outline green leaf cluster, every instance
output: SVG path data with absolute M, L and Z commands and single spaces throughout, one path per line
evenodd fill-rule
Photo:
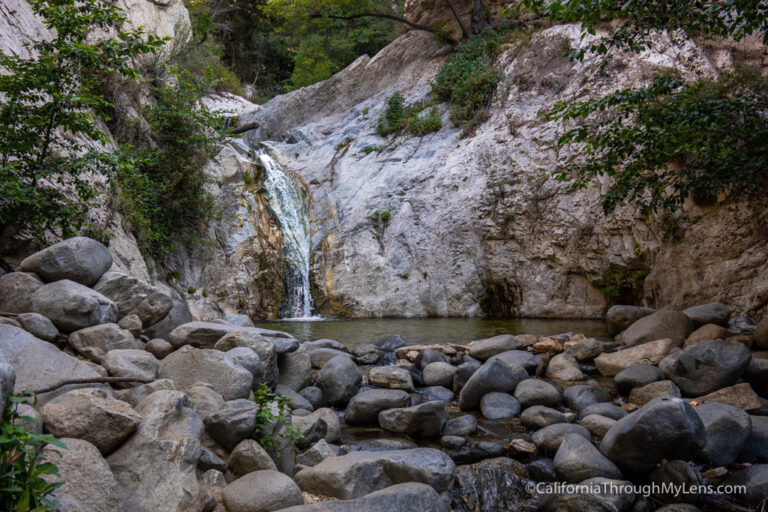
M 426 115 L 419 115 L 426 108 L 426 104 L 418 102 L 407 105 L 401 92 L 397 91 L 386 99 L 387 106 L 384 113 L 378 122 L 376 130 L 379 135 L 384 136 L 407 129 L 410 133 L 421 136 L 442 129 L 442 120 L 437 107 L 432 107 Z
M 255 427 L 251 437 L 257 441 L 264 449 L 269 450 L 283 446 L 289 446 L 291 450 L 295 450 L 295 442 L 302 438 L 302 434 L 290 424 L 290 412 L 289 407 L 291 402 L 290 398 L 274 393 L 265 383 L 261 383 L 251 399 L 258 405 Z M 279 457 L 282 452 L 277 452 Z

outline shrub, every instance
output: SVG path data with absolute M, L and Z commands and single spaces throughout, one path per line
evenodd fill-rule
M 286 424 L 285 420 L 290 417 L 289 406 L 292 400 L 282 395 L 273 393 L 265 383 L 261 383 L 251 399 L 258 405 L 255 428 L 251 437 L 267 450 L 281 446 L 286 441 L 291 450 L 295 450 L 295 442 L 302 437 L 301 433 L 294 427 L 290 423 Z M 277 452 L 279 457 L 281 452 Z
M 377 133 L 382 136 L 397 132 L 407 128 L 409 132 L 419 135 L 423 135 L 430 132 L 439 130 L 442 127 L 439 113 L 434 106 L 427 116 L 418 116 L 425 109 L 426 105 L 422 103 L 407 104 L 401 93 L 397 91 L 386 99 L 387 106 L 383 115 L 379 120 L 377 127 Z
M 442 126 L 442 120 L 437 107 L 432 107 L 428 114 L 415 117 L 407 126 L 409 132 L 418 135 L 424 135 L 428 133 L 439 131 Z

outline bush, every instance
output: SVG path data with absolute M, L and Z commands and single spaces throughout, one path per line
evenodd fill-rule
M 284 444 L 278 440 L 287 441 L 292 450 L 295 450 L 295 442 L 302 437 L 301 433 L 288 422 L 286 425 L 286 418 L 290 419 L 289 405 L 292 399 L 273 393 L 266 384 L 261 383 L 251 399 L 258 405 L 255 428 L 252 436 L 266 451 Z
M 39 434 L 25 430 L 23 422 L 38 423 L 35 419 L 18 415 L 16 404 L 28 402 L 26 397 L 10 395 L 8 404 L 0 420 L 0 493 L 2 497 L 0 504 L 0 512 L 18 512 L 25 511 L 46 512 L 58 510 L 55 504 L 46 497 L 64 483 L 56 481 L 51 477 L 58 476 L 58 470 L 53 463 L 46 461 L 44 451 L 47 446 L 52 445 L 66 450 L 66 446 L 50 434 Z
M 422 136 L 428 133 L 439 131 L 442 126 L 442 120 L 437 107 L 432 107 L 427 115 L 420 116 L 416 116 L 407 126 L 409 132 L 418 135 Z
M 441 119 L 437 108 L 433 107 L 430 111 L 428 115 L 420 117 L 419 113 L 423 111 L 426 105 L 420 103 L 406 104 L 405 100 L 401 93 L 396 91 L 387 100 L 387 108 L 377 124 L 377 133 L 382 136 L 386 136 L 392 133 L 400 131 L 407 128 L 409 132 L 419 135 L 423 135 L 430 132 L 439 130 L 441 127 Z

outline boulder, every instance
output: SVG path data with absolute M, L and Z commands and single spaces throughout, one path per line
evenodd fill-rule
M 278 364 L 279 372 L 278 383 L 297 391 L 306 387 L 311 384 L 312 379 L 311 368 L 311 361 L 309 356 L 303 347 L 299 347 L 296 351 L 278 354 Z
M 352 354 L 356 357 L 358 364 L 365 365 L 374 365 L 383 359 L 386 354 L 384 351 L 372 344 L 357 345 L 351 349 Z
M 407 392 L 400 390 L 378 389 L 370 389 L 357 394 L 350 400 L 347 406 L 344 420 L 349 424 L 376 424 L 378 421 L 379 413 L 387 409 L 394 409 L 407 407 L 410 401 L 410 397 Z
M 756 507 L 768 496 L 768 464 L 757 464 L 739 470 L 728 476 L 722 483 L 723 485 L 736 486 L 741 486 L 742 489 L 746 489 L 746 493 L 733 496 L 738 500 Z
M 291 410 L 302 409 L 311 412 L 316 407 L 303 396 L 290 388 L 278 384 L 275 389 L 275 393 L 291 400 L 288 405 Z
M 517 386 L 514 393 L 515 398 L 519 401 L 523 408 L 538 405 L 543 405 L 549 407 L 559 407 L 563 401 L 560 392 L 552 385 L 544 380 L 532 378 L 521 381 Z
M 308 352 L 323 348 L 328 348 L 340 351 L 349 354 L 350 352 L 348 348 L 343 344 L 335 340 L 329 339 L 319 339 L 312 341 L 306 341 L 302 344 Z
M 237 347 L 225 353 L 226 358 L 233 363 L 242 367 L 250 372 L 252 376 L 252 389 L 255 391 L 265 384 L 269 387 L 275 383 L 276 377 L 275 375 L 268 385 L 267 380 L 265 365 L 259 357 L 253 350 L 243 347 Z
M 578 361 L 585 361 L 593 359 L 598 356 L 603 352 L 603 345 L 599 340 L 592 338 L 585 338 L 581 339 L 568 341 L 564 343 L 564 349 L 565 353 L 573 357 Z
M 649 472 L 663 459 L 690 459 L 696 457 L 705 444 L 706 434 L 702 421 L 688 402 L 675 398 L 656 398 L 633 413 L 617 421 L 604 436 L 600 446 L 602 453 L 615 463 L 630 472 L 641 473 Z
M 466 436 L 475 433 L 478 428 L 478 423 L 474 416 L 467 414 L 453 419 L 449 419 L 444 426 L 443 433 L 446 436 Z
M 592 436 L 598 439 L 601 439 L 613 425 L 617 420 L 596 414 L 590 414 L 581 418 L 578 422 L 578 424 L 586 428 Z
M 577 434 L 569 434 L 564 436 L 554 458 L 554 465 L 557 475 L 560 479 L 570 483 L 577 483 L 589 478 L 600 477 L 615 479 L 621 479 L 621 471 L 596 448 L 589 439 Z
M 418 354 L 413 361 L 414 365 L 417 369 L 422 370 L 428 365 L 435 362 L 439 362 L 448 363 L 451 359 L 441 351 L 430 348 L 424 348 L 418 352 Z
M 568 387 L 563 393 L 563 398 L 566 406 L 571 409 L 578 412 L 591 405 L 599 403 L 612 401 L 612 397 L 610 393 L 603 389 L 587 385 L 576 385 Z
M 156 379 L 159 367 L 159 362 L 151 353 L 141 350 L 134 350 L 114 350 L 107 352 L 102 359 L 101 364 L 107 371 L 110 376 L 117 377 L 127 377 L 143 379 Z M 138 383 L 129 383 L 119 383 L 115 385 L 122 388 L 135 387 Z
M 193 348 L 185 345 L 160 361 L 158 377 L 170 379 L 175 382 L 179 389 L 187 389 L 198 382 L 209 382 L 215 390 L 223 396 L 225 400 L 248 397 L 252 388 L 253 375 L 246 369 L 236 363 L 224 353 L 217 350 Z
M 479 361 L 472 359 L 472 360 L 464 362 L 457 367 L 453 382 L 453 390 L 458 393 L 464 386 L 469 379 L 482 365 Z
M 735 462 L 748 438 L 751 431 L 751 418 L 746 412 L 732 406 L 715 402 L 707 402 L 695 406 L 694 410 L 700 418 L 704 426 L 706 434 L 706 442 L 699 456 L 707 463 L 718 465 L 728 465 Z
M 155 338 L 148 341 L 145 345 L 145 350 L 152 354 L 158 359 L 162 359 L 173 352 L 175 349 L 172 345 L 165 340 L 161 338 Z
M 143 329 L 143 325 L 141 319 L 138 315 L 134 314 L 130 314 L 121 318 L 118 322 L 118 326 L 123 329 L 129 330 L 134 337 L 139 338 Z
M 61 280 L 42 286 L 33 293 L 31 300 L 31 310 L 50 319 L 60 331 L 67 333 L 99 324 L 114 323 L 117 319 L 117 307 L 113 302 L 94 290 L 69 280 Z
M 175 385 L 171 380 L 165 379 L 159 379 L 149 383 L 140 385 L 132 388 L 122 389 L 114 391 L 115 398 L 123 401 L 135 408 L 140 402 L 153 393 L 157 391 L 173 390 L 177 389 Z
M 84 237 L 74 237 L 62 241 L 27 257 L 18 265 L 18 270 L 24 272 L 33 272 L 38 275 L 46 282 L 69 280 L 87 286 L 93 285 L 112 265 L 112 257 L 108 249 L 102 244 L 95 240 Z
M 299 395 L 303 397 L 305 400 L 311 404 L 312 408 L 311 410 L 321 407 L 325 404 L 325 400 L 321 389 L 315 386 L 309 386 L 304 388 L 299 391 Z M 279 385 L 283 388 L 292 389 L 285 386 Z
M 356 394 L 360 387 L 362 380 L 362 376 L 358 368 L 350 358 L 345 356 L 336 356 L 326 363 L 318 374 L 316 384 L 322 391 L 328 403 L 334 405 L 344 405 Z
M 734 384 L 745 371 L 749 364 L 751 357 L 750 350 L 740 343 L 734 343 L 723 341 L 704 341 L 683 349 L 679 354 L 676 362 L 666 371 L 667 377 L 674 381 L 686 396 L 700 396 Z
M 618 393 L 622 395 L 629 395 L 632 389 L 646 385 L 663 379 L 663 374 L 659 368 L 650 364 L 642 363 L 628 368 L 617 373 L 614 380 Z M 650 345 L 645 344 L 640 347 Z
M 208 322 L 193 321 L 181 325 L 172 330 L 168 336 L 167 341 L 176 348 L 188 345 L 197 348 L 213 348 L 216 343 L 225 335 L 231 332 L 241 331 L 241 329 L 231 325 Z
M 534 373 L 540 362 L 542 357 L 541 354 L 533 354 L 525 350 L 511 350 L 496 355 L 489 359 L 499 359 L 508 364 L 516 364 L 524 368 L 530 373 Z
M 431 386 L 418 389 L 415 395 L 411 395 L 413 402 L 417 394 L 425 399 L 419 402 L 428 401 L 438 401 L 446 403 L 450 402 L 454 399 L 455 395 L 450 389 L 440 386 Z
M 561 423 L 568 423 L 567 419 L 563 413 L 555 409 L 544 406 L 532 406 L 524 410 L 520 417 L 522 425 L 531 430 L 536 430 L 541 429 L 550 425 Z
M 0 276 L 0 311 L 8 313 L 23 313 L 32 311 L 32 297 L 35 292 L 44 285 L 42 282 L 35 274 L 23 272 L 12 272 Z
M 552 357 L 552 358 L 547 366 L 546 375 L 548 378 L 566 381 L 584 380 L 586 377 L 580 369 L 579 365 L 575 358 L 565 353 L 561 353 Z
M 723 340 L 731 336 L 727 329 L 715 324 L 705 324 L 697 329 L 687 337 L 684 343 L 684 347 L 687 347 L 701 341 L 716 340 Z
M 757 325 L 755 330 L 753 334 L 754 338 L 754 342 L 755 348 L 762 350 L 768 350 L 768 315 L 766 315 Z M 0 277 L 0 282 L 2 281 L 2 277 Z M 2 289 L 1 285 L 0 289 Z
M 517 350 L 525 348 L 526 344 L 523 340 L 514 336 L 506 334 L 502 334 L 494 337 L 474 341 L 469 344 L 468 354 L 472 357 L 482 361 L 500 353 L 512 350 Z
M 133 512 L 175 512 L 189 508 L 198 496 L 199 488 L 195 470 L 200 456 L 203 431 L 202 421 L 192 408 L 189 400 L 181 391 L 156 391 L 143 400 L 136 408 L 142 419 L 135 433 L 115 452 L 107 459 L 117 482 L 118 496 L 121 505 L 120 509 Z
M 738 462 L 747 462 L 751 463 L 760 462 L 768 462 L 768 416 L 762 416 L 750 415 L 751 427 L 750 433 L 738 458 Z
M 397 366 L 386 366 L 371 368 L 368 377 L 370 385 L 393 389 L 397 389 L 412 392 L 415 390 L 411 373 L 405 368 Z
M 228 512 L 269 512 L 303 504 L 304 502 L 301 491 L 291 478 L 284 474 L 273 470 L 262 470 L 249 473 L 239 478 L 225 487 L 222 492 L 222 497 Z
M 358 498 L 396 483 L 409 482 L 419 482 L 429 485 L 438 492 L 448 491 L 453 484 L 456 468 L 449 456 L 439 450 L 428 448 L 414 448 L 403 450 L 368 452 L 356 452 L 341 456 L 327 458 L 317 465 L 303 470 L 295 475 L 295 481 L 303 491 L 343 499 Z
M 622 408 L 612 403 L 604 402 L 593 404 L 582 409 L 579 414 L 579 418 L 583 418 L 588 415 L 599 415 L 616 420 L 620 419 L 626 416 L 628 412 Z
M 545 454 L 550 455 L 556 454 L 564 438 L 570 435 L 577 435 L 582 437 L 587 440 L 591 440 L 589 431 L 581 425 L 565 423 L 556 423 L 540 429 L 532 435 L 532 440 L 539 450 Z
M 649 402 L 653 399 L 658 397 L 681 398 L 681 393 L 677 386 L 671 380 L 665 380 L 652 383 L 639 388 L 634 388 L 629 395 L 629 402 L 636 405 L 641 406 Z
M 198 463 L 198 469 L 202 471 L 215 470 L 222 472 L 227 470 L 226 462 L 217 455 L 211 450 L 205 447 L 201 448 L 201 454 Z
M 442 386 L 448 388 L 452 387 L 453 382 L 456 371 L 456 367 L 446 362 L 434 362 L 426 366 L 423 370 L 423 381 L 426 386 Z
M 636 321 L 621 333 L 618 337 L 619 341 L 630 347 L 664 338 L 669 338 L 679 347 L 693 330 L 693 322 L 689 317 L 680 311 L 666 309 L 655 312 Z
M 241 327 L 255 327 L 254 323 L 248 315 L 242 314 L 226 314 L 222 320 L 230 324 L 235 325 Z
M 768 357 L 757 357 L 757 353 L 753 353 L 753 356 L 743 377 L 761 397 L 768 397 Z
M 110 453 L 135 431 L 141 420 L 141 416 L 126 402 L 109 397 L 103 389 L 89 388 L 70 391 L 55 398 L 44 405 L 40 410 L 41 415 L 48 431 L 57 437 L 71 437 L 86 440 L 95 446 L 104 454 Z
M 729 387 L 723 388 L 703 396 L 697 398 L 696 401 L 701 402 L 717 402 L 730 405 L 745 411 L 755 411 L 761 408 L 762 404 L 760 398 L 751 387 L 749 383 L 741 383 Z
M 58 470 L 58 476 L 54 479 L 65 483 L 54 491 L 47 497 L 63 511 L 93 512 L 116 511 L 120 509 L 117 492 L 117 483 L 107 462 L 97 448 L 86 440 L 71 438 L 60 438 L 66 449 L 61 449 L 50 445 L 46 450 L 46 457 L 48 461 L 54 463 Z
M 106 323 L 74 331 L 69 337 L 69 345 L 82 355 L 99 364 L 109 351 L 118 350 L 138 349 L 142 346 L 133 336 L 129 331 L 122 329 L 115 323 Z
M 93 285 L 93 289 L 113 301 L 118 306 L 118 318 L 123 318 L 135 314 L 141 321 L 143 327 L 149 327 L 157 323 L 166 317 L 173 306 L 173 302 L 170 296 L 151 284 L 138 278 L 121 272 L 112 271 L 105 274 Z
M 15 370 L 15 392 L 33 391 L 53 385 L 65 380 L 102 377 L 99 373 L 84 362 L 60 350 L 50 343 L 39 339 L 20 328 L 0 324 L 0 360 L 4 360 Z M 74 384 L 59 388 L 53 391 L 36 395 L 41 405 L 57 396 L 79 387 L 94 387 L 93 384 Z M 108 389 L 106 385 L 96 386 Z
M 625 305 L 613 305 L 606 313 L 606 321 L 610 334 L 615 335 L 626 329 L 638 320 L 655 312 L 654 309 L 637 306 Z
M 58 330 L 52 322 L 47 318 L 37 313 L 23 313 L 18 315 L 17 320 L 23 329 L 40 339 L 51 342 L 56 340 L 56 339 L 59 334 Z
M 602 375 L 609 376 L 614 376 L 627 369 L 640 365 L 657 365 L 678 345 L 680 344 L 669 338 L 661 338 L 615 352 L 611 353 L 603 353 L 595 359 L 595 365 Z
M 378 418 L 380 427 L 391 432 L 405 433 L 418 438 L 429 438 L 440 437 L 448 416 L 445 405 L 440 402 L 428 402 L 413 407 L 389 409 L 380 412 Z
M 321 439 L 305 451 L 297 456 L 297 464 L 305 466 L 314 466 L 318 464 L 328 457 L 338 456 L 340 451 L 338 447 L 331 445 L 329 445 L 325 439 Z
M 326 441 L 330 443 L 335 443 L 341 441 L 341 423 L 337 414 L 335 411 L 329 408 L 319 408 L 306 417 L 316 417 L 321 419 L 327 424 L 327 431 L 325 437 Z
M 311 504 L 293 507 L 281 510 L 281 512 L 422 512 L 426 511 L 433 512 L 448 512 L 449 508 L 436 491 L 426 484 L 410 482 L 393 485 L 382 490 L 376 491 L 360 498 L 351 500 L 324 501 Z
M 463 410 L 471 410 L 478 407 L 483 396 L 494 391 L 509 393 L 513 393 L 516 387 L 520 382 L 528 377 L 528 373 L 520 365 L 509 365 L 498 359 L 494 359 L 486 362 L 471 376 L 461 390 L 459 397 L 459 407 Z
M 309 415 L 306 416 L 294 415 L 291 422 L 294 428 L 298 431 L 299 435 L 295 442 L 297 448 L 300 450 L 306 449 L 318 441 L 325 438 L 327 431 L 327 425 L 323 419 L 317 416 Z
M 250 437 L 256 428 L 257 415 L 259 408 L 257 404 L 247 399 L 237 399 L 228 401 L 217 411 L 208 415 L 204 418 L 205 430 L 218 444 L 228 450 L 232 450 L 242 441 Z
M 406 346 L 405 340 L 399 335 L 391 335 L 380 339 L 373 342 L 373 344 L 382 350 L 386 352 L 393 352 L 397 349 Z
M 351 354 L 346 351 L 343 351 L 332 348 L 319 347 L 321 348 L 307 349 L 310 357 L 312 368 L 319 369 L 323 367 L 327 362 L 335 357 L 340 356 L 346 357 L 356 363 L 356 358 Z
M 193 321 L 192 315 L 188 306 L 184 298 L 174 290 L 169 288 L 164 291 L 171 297 L 172 305 L 171 309 L 163 319 L 151 326 L 144 329 L 144 334 L 150 338 L 156 338 L 167 339 L 170 333 L 177 327 L 186 323 Z
M 730 308 L 724 304 L 720 303 L 708 303 L 710 304 L 699 305 L 683 310 L 683 313 L 691 319 L 695 329 L 707 324 L 713 324 L 721 326 L 727 326 L 731 316 L 732 312 Z
M 512 419 L 520 414 L 521 406 L 520 402 L 510 394 L 498 392 L 492 392 L 483 396 L 481 400 L 480 407 L 481 412 L 484 418 L 488 420 L 495 420 Z
M 505 457 L 497 457 L 477 463 L 458 466 L 456 474 L 456 482 L 453 493 L 454 499 L 455 510 L 492 511 L 510 511 L 525 510 L 531 493 L 526 490 L 525 467 L 518 461 Z

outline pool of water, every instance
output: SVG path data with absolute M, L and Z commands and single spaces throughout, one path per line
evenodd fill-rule
M 381 319 L 321 320 L 307 321 L 287 320 L 257 323 L 257 327 L 288 332 L 301 341 L 325 338 L 332 339 L 350 346 L 368 343 L 389 335 L 400 334 L 409 345 L 422 344 L 465 343 L 470 341 L 502 334 L 518 334 L 555 335 L 567 332 L 582 333 L 589 337 L 604 339 L 610 338 L 604 320 L 544 319 L 482 319 L 458 318 L 393 319 Z

